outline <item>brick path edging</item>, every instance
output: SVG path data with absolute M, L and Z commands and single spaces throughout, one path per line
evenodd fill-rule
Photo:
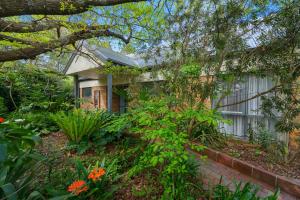
M 276 188 L 278 187 L 282 190 L 290 194 L 300 198 L 300 183 L 299 183 L 292 179 L 272 173 L 247 163 L 236 158 L 234 158 L 225 154 L 209 148 L 206 148 L 202 153 L 211 159 L 224 165 L 234 169 L 242 173 L 255 179 L 265 183 Z M 196 153 L 199 154 L 199 152 L 192 149 L 191 150 Z

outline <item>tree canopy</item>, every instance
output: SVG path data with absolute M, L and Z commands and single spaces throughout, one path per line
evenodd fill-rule
M 126 44 L 133 38 L 146 39 L 148 34 L 153 35 L 153 29 L 151 34 L 148 33 L 152 24 L 160 21 L 159 15 L 153 17 L 153 13 L 158 11 L 159 3 L 153 3 L 142 0 L 65 0 L 30 1 L 24 0 L 18 1 L 10 0 L 0 1 L 0 62 L 11 61 L 23 59 L 33 59 L 41 54 L 53 51 L 59 48 L 64 48 L 73 45 L 78 41 L 97 37 L 100 38 L 116 39 L 116 41 L 121 41 Z

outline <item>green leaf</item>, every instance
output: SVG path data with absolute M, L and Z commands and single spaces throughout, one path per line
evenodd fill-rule
M 2 162 L 6 160 L 7 154 L 7 144 L 0 144 L 0 162 Z
M 7 177 L 7 174 L 9 170 L 9 167 L 7 166 L 2 168 L 1 167 L 0 178 L 0 186 L 4 184 Z
M 67 194 L 69 195 L 64 195 L 52 198 L 48 199 L 51 200 L 65 200 L 69 198 L 75 196 L 72 194 Z
M 41 193 L 37 191 L 33 191 L 32 194 L 31 192 L 27 199 L 28 200 L 42 199 L 46 199 L 45 198 Z
M 9 200 L 18 200 L 18 198 L 17 193 L 13 184 L 9 183 L 6 184 L 2 186 L 1 187 L 2 190 L 5 195 L 5 197 Z

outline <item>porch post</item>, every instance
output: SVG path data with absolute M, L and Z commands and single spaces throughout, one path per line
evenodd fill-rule
M 107 77 L 107 111 L 110 112 L 112 111 L 112 94 L 113 96 L 112 91 L 112 74 L 108 74 Z
M 79 85 L 79 78 L 77 74 L 76 73 L 73 77 L 74 83 L 74 90 L 75 106 L 77 108 L 79 108 L 80 104 L 79 103 L 79 96 L 80 92 Z

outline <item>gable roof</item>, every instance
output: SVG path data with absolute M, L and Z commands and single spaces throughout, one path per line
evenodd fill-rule
M 135 61 L 135 59 L 121 53 L 116 52 L 108 48 L 92 46 L 92 47 L 85 45 L 84 46 L 88 51 L 92 53 L 98 58 L 103 61 L 111 62 L 122 65 L 135 67 L 140 65 Z
M 82 46 L 85 49 L 90 53 L 92 54 L 101 61 L 105 63 L 106 62 L 111 62 L 120 65 L 134 67 L 140 67 L 139 62 L 134 59 L 136 58 L 130 57 L 128 56 L 118 52 L 116 52 L 108 48 L 100 47 L 95 45 L 91 46 L 89 46 L 85 41 Z M 69 68 L 72 64 L 74 60 L 76 57 L 81 55 L 80 52 L 76 51 L 71 55 L 71 56 L 67 63 L 66 68 L 65 66 L 64 73 L 66 74 Z

